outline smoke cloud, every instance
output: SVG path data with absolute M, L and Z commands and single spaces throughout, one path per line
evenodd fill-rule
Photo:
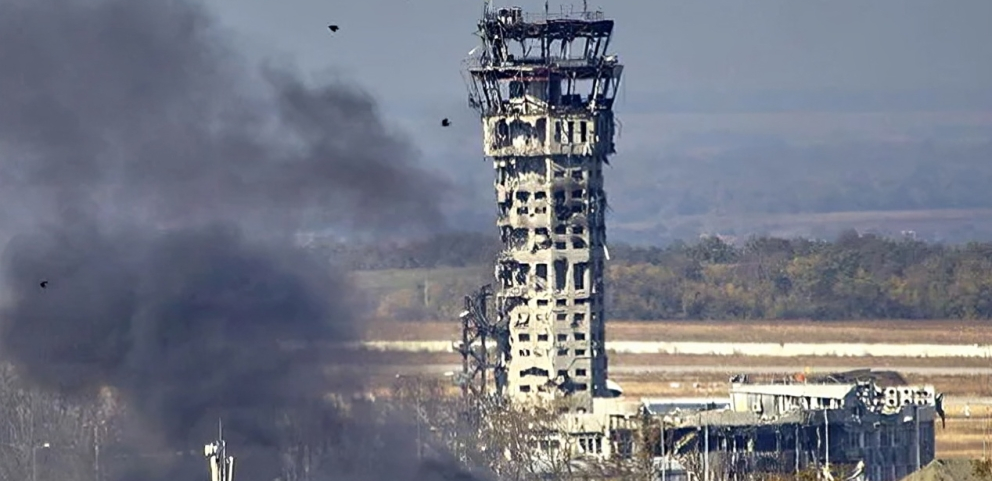
M 385 125 L 371 98 L 352 86 L 337 83 L 313 88 L 292 71 L 250 64 L 239 57 L 201 5 L 183 0 L 136 2 L 127 0 L 9 0 L 0 5 L 0 232 L 8 243 L 2 258 L 5 303 L 0 332 L 0 352 L 28 381 L 63 394 L 88 395 L 107 385 L 116 388 L 139 418 L 164 445 L 190 449 L 209 440 L 219 416 L 225 418 L 232 446 L 271 452 L 281 442 L 278 419 L 289 410 L 311 406 L 328 390 L 352 388 L 355 380 L 344 379 L 329 387 L 320 367 L 337 360 L 335 351 L 293 348 L 355 339 L 357 320 L 348 283 L 324 261 L 312 259 L 288 245 L 297 230 L 328 227 L 352 234 L 393 235 L 443 228 L 440 203 L 448 189 L 443 180 L 417 166 L 413 147 Z M 270 479 L 264 471 L 244 468 L 238 479 Z M 379 477 L 376 470 L 357 470 L 354 479 Z M 156 475 L 138 469 L 127 476 L 155 480 Z M 201 470 L 204 461 L 198 456 L 192 464 Z

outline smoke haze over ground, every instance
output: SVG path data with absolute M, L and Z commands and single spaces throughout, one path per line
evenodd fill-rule
M 311 88 L 291 71 L 246 64 L 199 5 L 183 0 L 136 2 L 125 0 L 6 0 L 0 7 L 0 237 L 8 243 L 2 261 L 5 300 L 0 353 L 34 384 L 62 393 L 85 395 L 104 385 L 114 386 L 164 446 L 198 447 L 209 440 L 219 416 L 226 418 L 233 449 L 265 449 L 277 444 L 275 418 L 283 409 L 307 405 L 329 388 L 315 369 L 332 358 L 281 348 L 280 341 L 338 341 L 354 339 L 356 320 L 347 283 L 322 263 L 287 246 L 297 228 L 334 227 L 340 232 L 375 235 L 413 233 L 441 228 L 440 203 L 447 189 L 443 181 L 415 165 L 415 151 L 383 123 L 371 98 L 347 84 Z M 239 479 L 256 479 L 251 470 L 241 470 Z M 149 480 L 153 475 L 139 471 L 132 475 Z M 202 471 L 202 457 L 193 465 Z

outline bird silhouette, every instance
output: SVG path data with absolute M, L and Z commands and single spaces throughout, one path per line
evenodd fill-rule
M 46 289 L 48 285 L 48 281 L 46 280 L 44 280 L 39 283 L 40 287 L 44 289 L 45 287 Z
M 339 26 L 337 25 L 331 24 L 333 25 L 328 25 L 328 29 L 332 32 L 336 32 L 339 30 Z
M 450 120 L 448 118 L 444 118 L 441 122 L 442 127 L 449 127 L 451 124 Z

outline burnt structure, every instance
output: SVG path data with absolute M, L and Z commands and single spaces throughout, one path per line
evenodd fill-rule
M 487 8 L 478 26 L 482 43 L 469 59 L 470 105 L 481 113 L 485 155 L 492 159 L 496 175 L 497 223 L 504 246 L 495 266 L 496 288 L 492 325 L 502 330 L 505 341 L 496 348 L 497 387 L 516 400 L 545 399 L 565 394 L 576 411 L 591 411 L 593 397 L 608 395 L 603 300 L 604 262 L 607 258 L 605 221 L 606 197 L 603 187 L 603 167 L 614 148 L 615 121 L 612 106 L 622 71 L 615 55 L 607 54 L 614 24 L 597 11 L 526 14 L 519 8 Z
M 934 460 L 936 420 L 943 419 L 942 398 L 930 385 L 919 386 L 886 384 L 877 373 L 862 371 L 856 378 L 843 373 L 833 379 L 795 380 L 773 383 L 752 383 L 741 377 L 732 382 L 729 402 L 717 408 L 711 405 L 696 409 L 659 402 L 641 404 L 645 422 L 639 429 L 648 430 L 649 451 L 655 457 L 658 474 L 666 481 L 709 481 L 743 479 L 756 473 L 797 474 L 801 472 L 816 472 L 821 479 L 880 481 L 896 481 Z M 636 428 L 629 428 L 624 436 L 629 437 Z

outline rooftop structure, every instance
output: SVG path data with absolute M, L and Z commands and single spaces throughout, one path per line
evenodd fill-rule
M 701 480 L 728 479 L 755 472 L 794 473 L 805 470 L 838 472 L 838 467 L 845 467 L 849 478 L 873 481 L 895 481 L 932 461 L 935 453 L 935 420 L 943 417 L 942 398 L 931 386 L 879 386 L 866 370 L 867 375 L 849 376 L 844 373 L 826 377 L 819 383 L 802 382 L 770 384 L 752 384 L 746 381 L 731 385 L 730 401 L 724 409 L 705 409 L 657 413 L 646 403 L 644 407 L 652 418 L 647 429 L 654 431 L 653 439 L 661 440 L 651 450 L 666 468 L 669 480 L 697 478 Z
M 610 395 L 613 391 L 607 385 L 607 360 L 605 347 L 603 274 L 606 256 L 605 195 L 603 188 L 603 166 L 614 149 L 613 99 L 623 70 L 615 55 L 607 55 L 614 21 L 605 19 L 602 12 L 524 14 L 520 8 L 487 9 L 477 27 L 482 43 L 469 58 L 470 104 L 482 114 L 484 154 L 494 161 L 497 220 L 503 246 L 496 265 L 495 313 L 488 319 L 478 303 L 467 305 L 466 331 L 475 330 L 462 341 L 467 376 L 494 369 L 496 389 L 519 401 L 566 396 L 577 411 L 591 411 L 593 397 Z M 470 344 L 481 339 L 496 338 L 495 354 L 470 352 Z

